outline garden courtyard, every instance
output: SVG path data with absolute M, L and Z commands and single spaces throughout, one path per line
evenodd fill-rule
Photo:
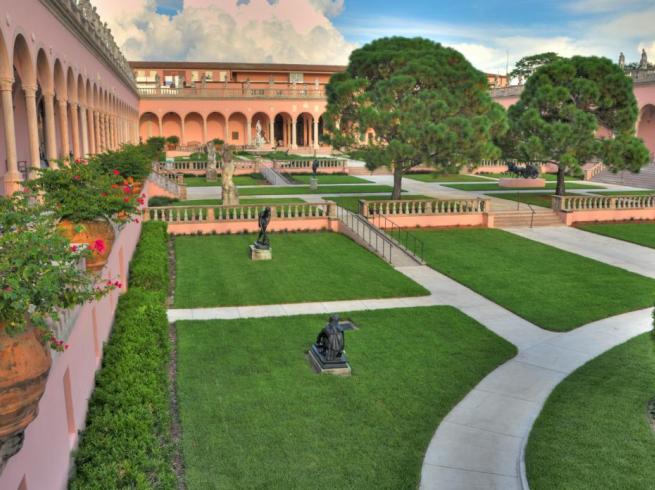
M 593 447 L 618 445 L 632 460 L 652 454 L 655 444 L 643 413 L 650 394 L 643 389 L 653 360 L 645 356 L 652 341 L 643 335 L 622 346 L 623 342 L 650 328 L 655 281 L 652 221 L 527 230 L 470 228 L 418 229 L 409 231 L 423 246 L 423 264 L 395 266 L 340 232 L 272 232 L 273 261 L 253 262 L 246 253 L 256 234 L 169 237 L 174 277 L 170 290 L 168 315 L 175 332 L 177 418 L 180 429 L 173 445 L 184 463 L 183 479 L 188 488 L 307 488 L 320 485 L 338 488 L 408 488 L 458 485 L 509 488 L 521 477 L 513 461 L 521 457 L 521 439 L 530 438 L 526 453 L 527 475 L 535 488 L 569 488 L 569 483 L 586 481 Z M 318 190 L 308 191 L 306 178 L 286 187 L 244 180 L 237 181 L 243 204 L 290 204 L 331 202 L 357 215 L 363 202 L 389 200 L 390 177 L 369 175 L 351 180 L 325 176 Z M 422 174 L 404 180 L 402 200 L 419 200 L 471 193 L 505 209 L 530 205 L 549 209 L 553 190 L 498 190 L 495 175 L 469 176 Z M 307 351 L 332 312 L 355 324 L 357 329 L 345 331 L 346 351 L 353 373 L 349 377 L 317 375 L 308 362 Z M 587 435 L 578 421 L 564 477 L 556 448 L 569 445 L 569 419 L 586 418 L 584 397 L 561 395 L 568 390 L 581 390 L 601 406 L 612 403 L 612 419 L 623 422 Z M 619 387 L 624 371 L 614 369 L 607 380 L 600 372 L 624 350 L 632 353 L 633 369 L 644 369 L 643 376 Z M 220 206 L 221 198 L 211 186 L 197 185 L 187 200 L 169 203 L 175 207 Z M 647 192 L 570 181 L 572 197 L 602 192 L 639 195 Z M 631 470 L 610 465 L 611 453 L 601 471 L 593 464 L 594 481 L 625 481 L 616 472 Z M 626 393 L 627 402 L 615 404 L 607 399 L 616 388 Z M 624 442 L 625 430 L 641 434 L 639 441 Z M 638 488 L 647 476 L 639 475 L 627 487 Z M 582 239 L 589 247 L 574 246 Z M 595 251 L 599 243 L 607 253 Z

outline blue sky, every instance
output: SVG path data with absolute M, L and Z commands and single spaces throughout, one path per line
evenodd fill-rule
M 655 0 L 306 0 L 184 0 L 102 0 L 93 0 L 107 19 L 119 43 L 130 59 L 163 59 L 327 63 L 346 63 L 350 52 L 370 40 L 387 35 L 419 36 L 426 37 L 458 49 L 481 70 L 504 73 L 509 55 L 510 66 L 523 56 L 546 51 L 555 51 L 564 56 L 595 54 L 617 59 L 620 52 L 625 52 L 628 61 L 637 61 L 642 47 L 650 52 L 650 58 L 655 60 Z

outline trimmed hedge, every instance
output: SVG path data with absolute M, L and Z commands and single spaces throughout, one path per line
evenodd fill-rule
M 168 385 L 168 366 L 171 348 L 168 336 L 168 324 L 164 302 L 168 286 L 166 236 L 162 223 L 144 223 L 140 243 L 131 265 L 130 290 L 120 298 L 111 335 L 104 351 L 102 366 L 96 377 L 96 386 L 89 404 L 86 427 L 75 455 L 75 473 L 69 483 L 70 489 L 112 489 L 116 488 L 157 489 L 177 489 L 177 479 L 172 467 L 171 418 Z

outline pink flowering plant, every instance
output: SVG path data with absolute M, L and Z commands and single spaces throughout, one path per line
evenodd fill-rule
M 97 300 L 119 285 L 114 282 L 97 284 L 94 276 L 81 267 L 81 259 L 90 255 L 92 251 L 72 245 L 56 231 L 57 215 L 46 205 L 33 202 L 27 195 L 18 193 L 11 197 L 0 197 L 0 321 L 9 334 L 16 333 L 32 326 L 41 329 L 45 341 L 54 349 L 63 350 L 66 346 L 50 329 L 50 322 L 59 320 L 60 312 L 92 300 Z
M 46 205 L 53 209 L 58 218 L 69 220 L 76 223 L 101 219 L 121 224 L 132 220 L 138 211 L 138 196 L 133 195 L 131 188 L 125 184 L 118 170 L 108 171 L 93 162 L 80 161 L 71 163 L 57 170 L 49 169 L 41 169 L 37 178 L 28 182 L 25 186 L 33 193 L 42 196 Z

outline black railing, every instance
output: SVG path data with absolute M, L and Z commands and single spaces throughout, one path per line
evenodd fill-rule
M 393 250 L 396 245 L 392 239 L 383 232 L 377 228 L 361 215 L 352 212 L 340 206 L 337 206 L 337 218 L 341 221 L 348 227 L 363 241 L 387 262 L 392 263 L 393 254 Z
M 402 248 L 420 262 L 424 262 L 424 242 L 407 230 L 401 227 L 385 216 L 380 214 L 375 214 L 371 216 L 373 221 L 373 225 L 382 230 L 398 243 Z

